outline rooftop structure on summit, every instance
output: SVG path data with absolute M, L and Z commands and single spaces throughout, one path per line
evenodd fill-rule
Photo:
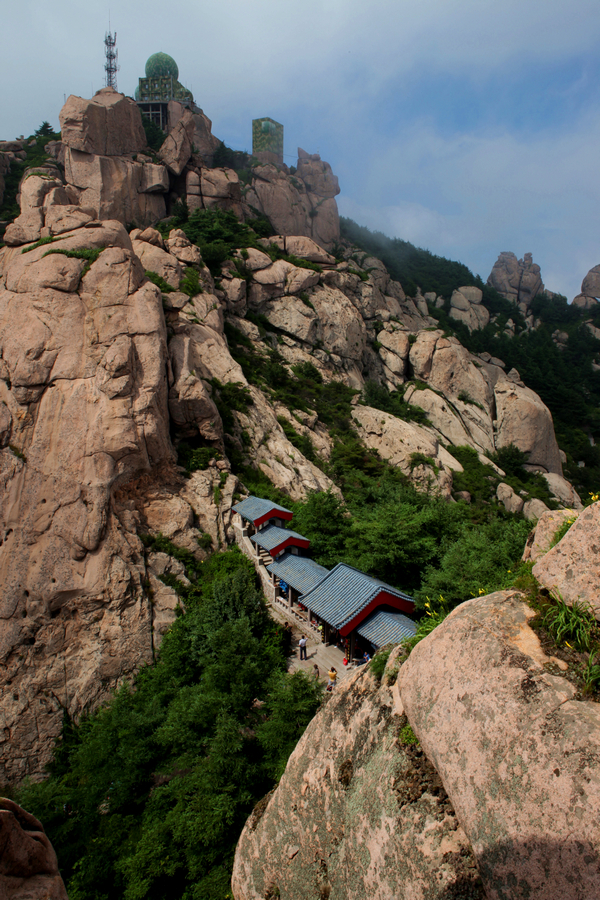
M 165 132 L 168 127 L 168 103 L 173 100 L 186 104 L 193 104 L 193 94 L 178 81 L 179 69 L 174 59 L 166 53 L 158 52 L 148 58 L 145 68 L 145 77 L 140 78 L 135 93 L 135 98 L 142 113 L 149 118 Z
M 293 513 L 289 510 L 271 501 L 253 496 L 250 496 L 233 507 L 233 511 L 239 515 L 241 519 L 246 521 L 255 529 L 259 529 L 269 523 L 282 527 L 285 525 L 285 521 L 290 521 L 293 517 Z
M 117 72 L 119 68 L 118 61 L 118 52 L 116 49 L 116 40 L 117 36 L 116 32 L 112 35 L 109 24 L 109 30 L 105 35 L 105 54 L 106 60 L 105 67 L 105 86 L 117 90 Z
M 273 163 L 277 165 L 283 165 L 283 125 L 270 118 L 252 119 L 252 155 L 263 163 Z

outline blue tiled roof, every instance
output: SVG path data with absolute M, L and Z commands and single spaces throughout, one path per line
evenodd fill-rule
M 286 529 L 273 525 L 268 525 L 251 537 L 251 540 L 269 552 L 283 542 L 291 537 L 297 538 L 304 541 L 308 541 L 308 539 L 290 529 Z
M 271 501 L 255 497 L 256 496 L 250 496 L 233 507 L 233 510 L 241 515 L 246 519 L 253 522 L 272 511 L 279 511 L 291 514 L 291 511 Z
M 340 629 L 351 620 L 370 603 L 382 588 L 394 596 L 413 603 L 413 599 L 408 595 L 379 580 L 367 575 L 344 563 L 339 563 L 322 581 L 301 598 L 301 602 L 317 615 L 335 628 Z
M 267 566 L 267 570 L 273 573 L 301 594 L 308 592 L 314 587 L 328 574 L 329 570 L 309 558 L 294 555 L 286 552 L 275 562 Z
M 414 636 L 416 632 L 416 624 L 401 613 L 395 611 L 377 610 L 357 627 L 357 633 L 363 637 L 376 647 L 380 648 L 390 643 L 399 643 L 403 640 Z

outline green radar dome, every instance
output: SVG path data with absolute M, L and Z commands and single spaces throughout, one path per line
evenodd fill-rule
M 160 77 L 171 76 L 177 80 L 179 75 L 178 67 L 174 59 L 166 53 L 158 52 L 149 57 L 146 63 L 145 70 L 146 77 Z

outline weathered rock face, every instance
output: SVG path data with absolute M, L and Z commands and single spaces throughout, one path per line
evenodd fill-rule
M 564 678 L 549 673 L 543 666 L 552 661 L 543 653 L 538 638 L 527 622 L 535 614 L 516 594 L 501 592 L 461 604 L 431 635 L 417 646 L 400 672 L 399 687 L 406 714 L 426 754 L 436 768 L 475 853 L 488 898 L 526 898 L 580 900 L 597 894 L 600 832 L 600 780 L 596 764 L 600 748 L 600 705 L 578 700 L 575 687 Z
M 497 428 L 496 447 L 503 447 L 513 444 L 527 454 L 529 464 L 538 466 L 547 472 L 555 473 L 562 476 L 562 466 L 559 451 L 554 432 L 551 413 L 535 392 L 514 382 L 500 381 L 495 386 L 494 391 L 497 414 Z
M 124 228 L 111 221 L 97 229 L 80 229 L 64 236 L 59 247 L 65 251 L 91 246 L 106 247 L 84 275 L 85 261 L 54 255 L 44 258 L 47 246 L 27 253 L 4 251 L 0 297 L 0 342 L 3 370 L 0 386 L 3 429 L 1 460 L 3 491 L 0 521 L 3 541 L 0 554 L 3 680 L 2 723 L 11 758 L 3 760 L 7 776 L 38 770 L 61 726 L 62 706 L 74 715 L 103 693 L 103 681 L 113 683 L 151 657 L 151 607 L 142 590 L 143 554 L 132 523 L 113 491 L 139 474 L 173 463 L 166 412 L 166 334 L 158 289 L 147 282 Z M 22 323 L 16 334 L 14 321 Z
M 192 141 L 194 153 L 198 155 L 206 166 L 212 166 L 214 153 L 220 144 L 220 140 L 212 134 L 212 122 L 199 107 L 192 103 L 191 110 L 194 123 L 194 131 Z M 173 100 L 168 103 L 168 125 L 169 131 L 176 127 L 187 108 L 182 103 Z
M 170 131 L 159 151 L 159 156 L 171 172 L 175 175 L 180 175 L 192 155 L 193 141 L 195 126 L 193 115 L 190 110 L 184 109 L 180 119 Z
M 516 591 L 504 591 L 463 603 L 398 666 L 398 650 L 392 651 L 379 687 L 368 668 L 346 680 L 309 726 L 291 758 L 277 789 L 259 804 L 247 822 L 236 851 L 232 885 L 236 900 L 257 900 L 266 896 L 310 898 L 323 888 L 332 900 L 362 896 L 422 898 L 479 896 L 476 882 L 451 870 L 458 850 L 469 865 L 473 853 L 482 883 L 482 896 L 496 900 L 527 898 L 581 900 L 597 895 L 600 777 L 595 764 L 600 750 L 600 706 L 580 700 L 573 684 L 559 674 L 567 664 L 546 654 L 529 623 L 535 613 Z M 401 742 L 405 715 L 420 743 L 421 760 L 438 776 L 450 802 L 443 817 L 429 804 L 427 778 L 414 770 L 416 759 Z
M 235 900 L 255 900 L 277 896 L 299 900 L 325 896 L 333 900 L 352 900 L 367 897 L 377 900 L 418 898 L 434 900 L 452 896 L 482 897 L 471 849 L 433 770 L 417 748 L 404 746 L 397 739 L 402 713 L 385 678 L 379 683 L 367 669 L 344 681 L 309 726 L 291 757 L 277 789 L 257 806 L 246 825 L 236 851 L 232 884 Z M 387 672 L 397 666 L 395 654 L 389 659 Z
M 88 100 L 72 95 L 68 98 L 59 115 L 62 142 L 72 149 L 89 154 L 104 156 L 120 156 L 143 151 L 147 144 L 146 138 L 139 109 L 134 101 L 108 86 L 97 92 L 92 99 Z
M 309 155 L 300 149 L 296 173 L 291 177 L 287 172 L 287 167 L 280 168 L 272 164 L 254 168 L 252 183 L 244 198 L 247 204 L 265 214 L 282 235 L 304 235 L 310 237 L 318 244 L 327 248 L 339 239 L 339 218 L 335 197 L 340 191 L 338 182 L 328 163 L 322 162 L 318 154 Z
M 67 893 L 59 871 L 56 855 L 41 823 L 11 800 L 0 798 L 0 895 L 3 900 L 67 900 Z
M 68 148 L 65 159 L 65 177 L 71 198 L 83 209 L 91 211 L 99 219 L 116 219 L 124 224 L 136 223 L 141 226 L 152 225 L 165 216 L 166 210 L 165 197 L 169 184 L 166 167 L 151 163 L 127 158 L 95 155 Z
M 450 453 L 441 446 L 433 433 L 424 427 L 409 422 L 405 422 L 390 414 L 360 404 L 353 409 L 352 416 L 357 425 L 359 435 L 366 446 L 377 451 L 380 456 L 399 468 L 418 488 L 425 490 L 432 488 L 445 497 L 450 497 L 452 483 L 451 471 L 462 471 L 462 466 Z
M 185 480 L 174 470 L 175 455 L 169 439 L 170 415 L 183 434 L 205 433 L 216 444 L 222 439 L 220 418 L 202 378 L 226 378 L 227 358 L 233 374 L 242 373 L 231 358 L 222 335 L 223 321 L 218 298 L 205 292 L 167 313 L 173 334 L 169 350 L 160 290 L 145 279 L 143 267 L 122 224 L 108 221 L 61 234 L 56 250 L 97 249 L 101 253 L 86 272 L 86 260 L 49 252 L 46 245 L 21 254 L 21 248 L 5 248 L 0 254 L 0 426 L 1 430 L 0 577 L 2 583 L 0 653 L 0 724 L 2 777 L 13 780 L 42 771 L 67 710 L 72 717 L 97 704 L 117 682 L 151 659 L 162 634 L 175 615 L 174 598 L 162 590 L 152 604 L 146 590 L 146 561 L 138 532 L 164 533 L 180 545 L 201 554 L 196 539 L 208 532 L 216 545 L 225 541 L 236 478 L 214 468 Z M 192 258 L 194 250 L 175 231 L 167 242 L 180 257 Z M 178 258 L 145 241 L 138 242 L 165 254 L 175 272 Z M 200 277 L 213 284 L 198 255 Z M 217 483 L 222 494 L 219 508 L 213 501 Z
M 542 281 L 540 267 L 532 261 L 532 253 L 526 253 L 520 261 L 513 252 L 502 252 L 493 267 L 487 283 L 520 308 L 522 312 L 526 313 L 532 300 L 536 295 L 544 292 L 544 285 Z
M 566 520 L 575 519 L 579 513 L 574 509 L 564 509 L 560 510 L 549 510 L 543 513 L 528 538 L 522 557 L 523 561 L 530 561 L 535 562 L 549 550 L 557 532 Z
M 533 569 L 534 574 L 542 586 L 551 591 L 558 592 L 566 603 L 571 604 L 576 601 L 582 601 L 592 607 L 597 618 L 600 618 L 600 599 L 598 595 L 598 585 L 600 577 L 600 565 L 598 551 L 600 536 L 600 503 L 594 503 L 579 513 L 577 519 L 559 543 L 538 559 Z

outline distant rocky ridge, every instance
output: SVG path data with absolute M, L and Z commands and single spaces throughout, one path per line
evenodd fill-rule
M 145 552 L 139 534 L 160 534 L 204 558 L 198 538 L 216 548 L 231 540 L 230 509 L 234 492 L 241 488 L 225 454 L 225 433 L 210 383 L 243 385 L 252 399 L 245 412 L 235 410 L 232 439 L 245 459 L 295 500 L 312 490 L 337 490 L 322 470 L 291 445 L 278 418 L 291 419 L 291 412 L 248 383 L 223 333 L 226 320 L 259 355 L 276 348 L 288 366 L 310 361 L 327 381 L 338 378 L 359 391 L 370 378 L 392 389 L 409 382 L 404 399 L 426 411 L 430 425 L 417 425 L 356 403 L 353 416 L 359 437 L 419 485 L 453 497 L 453 473 L 462 468 L 446 446 L 466 443 L 476 450 L 495 478 L 505 476 L 484 454 L 513 443 L 528 454 L 530 466 L 543 473 L 560 506 L 581 505 L 562 473 L 560 453 L 548 409 L 500 359 L 469 353 L 455 337 L 446 338 L 429 313 L 428 297 L 408 298 L 380 261 L 347 246 L 328 252 L 337 232 L 336 179 L 320 159 L 300 154 L 297 177 L 276 166 L 259 167 L 245 197 L 233 170 L 208 168 L 192 150 L 199 123 L 184 110 L 156 158 L 143 151 L 138 106 L 115 92 L 103 91 L 91 101 L 70 98 L 61 114 L 64 141 L 52 147 L 54 158 L 24 177 L 20 191 L 21 215 L 8 227 L 0 257 L 0 583 L 0 662 L 0 740 L 4 780 L 42 773 L 66 713 L 75 718 L 103 700 L 114 686 L 150 660 L 176 613 L 179 598 L 160 576 L 185 577 L 181 564 L 165 553 Z M 264 241 L 275 244 L 290 258 L 274 260 L 256 247 L 224 263 L 217 282 L 183 232 L 173 228 L 166 238 L 151 225 L 177 196 L 254 217 L 248 198 L 251 191 L 281 233 Z M 187 478 L 178 465 L 171 438 L 203 438 L 222 458 Z M 327 460 L 333 442 L 315 412 L 293 418 L 293 427 L 311 440 L 317 454 Z M 475 324 L 484 322 L 476 287 L 459 289 L 452 308 Z M 544 512 L 543 503 L 501 492 L 507 509 L 519 503 L 532 519 Z M 182 290 L 186 268 L 194 272 L 200 289 L 191 295 Z M 173 288 L 164 294 L 145 276 L 149 270 Z M 245 316 L 249 311 L 270 326 L 262 330 Z M 304 197 L 301 215 L 293 203 Z

